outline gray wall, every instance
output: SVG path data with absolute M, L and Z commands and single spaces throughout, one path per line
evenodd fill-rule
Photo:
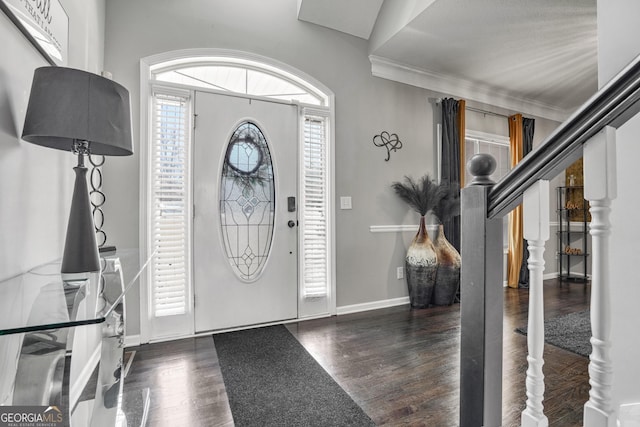
M 0 59 L 0 281 L 15 276 L 41 264 L 61 258 L 73 186 L 75 157 L 70 153 L 40 147 L 23 142 L 20 137 L 29 96 L 34 68 L 49 65 L 4 13 L 0 12 L 0 41 L 2 48 Z M 104 49 L 104 0 L 60 0 L 69 18 L 69 51 L 68 66 L 94 72 L 101 72 Z M 100 325 L 77 328 L 74 339 L 74 359 L 71 366 L 71 384 L 75 383 L 79 373 L 99 343 L 100 337 Z M 16 336 L 0 338 L 1 358 L 9 354 L 18 354 L 21 337 Z M 4 372 L 6 378 L 13 378 L 13 372 Z M 0 390 L 7 390 L 7 383 L 2 383 Z M 10 316 L 13 314 L 4 312 L 0 316 Z
M 2 45 L 2 54 L 0 58 L 0 280 L 14 276 L 38 265 L 61 257 L 73 183 L 73 172 L 74 158 L 71 154 L 40 147 L 24 142 L 20 139 L 34 68 L 49 65 L 4 13 L 0 12 L 0 38 Z M 69 18 L 69 53 L 68 66 L 94 72 L 101 72 L 104 49 L 104 0 L 62 0 L 61 3 Z
M 389 190 L 390 184 L 408 174 L 416 176 L 434 172 L 432 111 L 428 100 L 430 92 L 370 76 L 367 41 L 296 20 L 296 2 L 292 0 L 214 1 L 195 0 L 176 2 L 143 0 L 131 1 L 107 1 L 107 17 L 105 63 L 115 79 L 131 90 L 134 113 L 134 134 L 138 135 L 139 59 L 146 56 L 177 49 L 200 47 L 226 48 L 252 52 L 284 62 L 309 74 L 333 90 L 336 96 L 336 201 L 342 196 L 353 196 L 353 210 L 337 210 L 337 302 L 339 306 L 405 296 L 407 285 L 390 274 L 391 269 L 402 264 L 406 242 L 398 243 L 397 235 L 374 236 L 368 231 L 371 224 L 389 224 L 414 223 L 418 220 Z M 105 171 L 109 201 L 106 211 L 108 235 L 119 245 L 133 246 L 138 244 L 138 157 L 108 161 Z M 372 137 L 384 130 L 399 134 L 404 146 L 385 163 L 386 150 L 373 146 Z
M 412 238 L 411 233 L 370 233 L 369 225 L 417 224 L 418 217 L 390 191 L 390 184 L 406 175 L 435 174 L 434 107 L 428 100 L 443 96 L 423 89 L 372 77 L 367 41 L 297 20 L 295 0 L 241 0 L 232 2 L 219 0 L 191 0 L 179 2 L 146 0 L 111 0 L 107 2 L 105 66 L 117 80 L 131 90 L 134 121 L 134 135 L 139 135 L 139 60 L 146 56 L 178 49 L 210 47 L 246 51 L 269 57 L 288 64 L 316 78 L 336 94 L 336 207 L 340 196 L 353 196 L 353 210 L 336 210 L 337 252 L 337 306 L 344 306 L 407 296 L 406 283 L 396 279 L 396 267 L 403 265 L 405 252 Z M 106 189 L 108 196 L 106 230 L 112 243 L 125 247 L 138 246 L 139 184 L 138 154 L 128 158 L 108 160 L 105 170 Z M 372 137 L 384 130 L 398 134 L 404 146 L 385 163 L 386 150 L 373 146 Z M 130 333 L 137 333 L 134 325 L 128 324 Z M 551 129 L 555 124 L 551 123 L 539 128 Z M 139 152 L 139 142 L 136 137 L 135 146 Z

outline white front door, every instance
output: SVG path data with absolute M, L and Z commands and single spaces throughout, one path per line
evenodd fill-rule
M 195 100 L 196 126 L 194 136 L 193 178 L 194 188 L 193 258 L 195 303 L 195 331 L 200 332 L 297 318 L 297 165 L 298 115 L 296 106 L 209 93 L 197 92 Z

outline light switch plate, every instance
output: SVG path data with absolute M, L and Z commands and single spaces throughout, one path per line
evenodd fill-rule
M 352 198 L 349 196 L 341 196 L 340 199 L 340 209 L 346 210 L 347 209 L 352 209 Z

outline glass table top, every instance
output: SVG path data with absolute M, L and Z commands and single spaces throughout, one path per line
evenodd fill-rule
M 98 297 L 100 285 L 101 272 L 67 275 L 60 274 L 61 260 L 41 265 L 13 278 L 0 282 L 0 335 L 3 335 L 100 323 L 104 322 L 106 318 L 135 283 L 153 255 L 141 263 L 138 249 L 123 249 L 111 254 L 101 255 L 101 263 L 103 270 L 108 263 L 120 262 L 125 282 L 121 293 L 106 304 L 104 299 Z

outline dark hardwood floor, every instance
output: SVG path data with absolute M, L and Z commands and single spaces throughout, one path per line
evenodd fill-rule
M 460 318 L 459 305 L 418 310 L 411 310 L 404 306 L 289 324 L 288 328 L 314 357 L 378 425 L 457 426 L 459 406 L 459 348 Z M 233 423 L 213 341 L 210 336 L 146 345 L 134 348 L 137 352 L 125 383 L 125 391 L 149 387 L 152 392 L 148 426 L 229 426 Z M 582 422 L 582 408 L 588 397 L 588 359 L 546 344 L 544 370 L 546 387 L 544 405 L 551 426 L 580 426 Z M 514 328 L 527 324 L 528 290 L 505 289 L 503 400 L 503 426 L 518 426 L 525 403 L 526 337 L 514 332 Z M 545 282 L 545 319 L 588 308 L 590 289 L 580 284 L 559 284 L 554 280 Z

